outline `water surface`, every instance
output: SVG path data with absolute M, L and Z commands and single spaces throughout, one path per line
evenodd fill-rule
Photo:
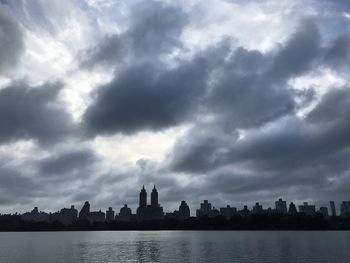
M 243 262 L 296 263 L 324 263 L 346 263 L 350 262 L 350 232 L 338 232 L 266 231 L 127 231 L 123 232 L 51 232 L 17 233 L 0 233 L 0 263 L 38 263 L 48 262 L 53 263 L 82 262 L 87 263 L 104 262 L 140 262 L 144 263 L 153 262 L 235 262 L 239 263 Z

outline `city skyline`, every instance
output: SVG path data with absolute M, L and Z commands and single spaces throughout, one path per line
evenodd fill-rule
M 267 214 L 275 212 L 283 214 L 304 213 L 312 216 L 318 213 L 322 214 L 325 218 L 332 216 L 346 215 L 350 215 L 350 201 L 342 201 L 339 205 L 338 209 L 334 201 L 329 201 L 328 206 L 322 206 L 318 207 L 314 204 L 304 202 L 299 204 L 292 201 L 287 201 L 280 198 L 274 202 L 274 206 L 265 207 L 259 202 L 255 202 L 254 206 L 243 205 L 242 210 L 238 207 L 233 207 L 228 204 L 223 207 L 216 207 L 207 200 L 204 200 L 197 209 L 192 209 L 187 205 L 186 200 L 182 200 L 178 210 L 171 211 L 167 210 L 164 211 L 159 201 L 158 191 L 154 185 L 149 198 L 144 184 L 139 194 L 139 206 L 133 211 L 127 203 L 122 206 L 119 213 L 110 206 L 104 213 L 101 208 L 99 211 L 91 212 L 91 206 L 89 201 L 85 201 L 84 205 L 78 211 L 73 204 L 70 208 L 63 208 L 56 212 L 47 214 L 46 212 L 39 210 L 37 206 L 30 212 L 23 213 L 22 216 L 27 214 L 30 220 L 32 215 L 39 215 L 39 219 L 43 216 L 48 218 L 52 215 L 57 219 L 56 215 L 73 212 L 73 218 L 80 219 L 88 219 L 90 213 L 92 213 L 91 223 L 95 220 L 100 221 L 102 216 L 104 221 L 110 222 L 115 220 L 128 221 L 136 220 L 138 221 L 153 220 L 161 220 L 167 217 L 169 218 L 178 217 L 183 219 L 187 219 L 191 216 L 200 217 L 206 216 L 210 217 L 223 216 L 229 219 L 235 214 L 239 214 L 244 215 L 245 211 L 254 214 Z M 64 217 L 63 222 L 67 219 Z M 185 215 L 182 214 L 184 210 Z
M 61 0 L 0 0 L 0 211 L 9 212 L 23 211 L 36 205 L 49 212 L 69 204 L 79 205 L 91 199 L 93 209 L 122 206 L 126 202 L 135 210 L 139 205 L 134 186 L 159 187 L 163 208 L 177 209 L 179 200 L 185 200 L 193 208 L 205 199 L 222 208 L 227 204 L 237 207 L 259 203 L 267 207 L 281 197 L 301 204 L 305 201 L 324 207 L 331 199 L 338 203 L 348 199 L 350 180 L 350 67 L 350 2 L 346 0 L 292 0 L 243 1 L 239 0 L 66 0 L 63 6 Z
M 229 206 L 237 209 L 237 211 L 246 207 L 253 212 L 255 204 L 258 204 L 265 209 L 274 209 L 276 200 L 285 199 L 278 195 L 275 199 L 269 201 L 265 200 L 254 200 L 238 202 L 225 203 L 225 201 L 217 202 L 211 202 L 216 209 L 222 208 Z M 85 200 L 84 202 L 78 203 L 76 202 L 69 205 L 77 209 L 84 206 L 81 203 L 92 201 L 89 205 L 92 210 L 106 212 L 108 208 L 123 208 L 125 205 L 132 210 L 133 214 L 136 214 L 141 201 L 140 196 L 139 196 L 136 201 L 132 198 L 130 199 L 135 201 L 131 203 L 126 200 L 122 201 L 120 200 L 110 204 L 96 205 L 93 200 Z M 347 200 L 337 200 L 315 201 L 311 199 L 297 200 L 293 200 L 286 198 L 285 200 L 292 202 L 297 206 L 306 203 L 314 205 L 316 207 L 327 207 L 329 214 L 333 213 L 331 203 L 333 202 L 336 215 L 341 215 L 341 204 Z M 37 203 L 31 206 L 37 208 L 40 207 L 40 211 L 50 213 L 54 213 L 58 212 L 62 209 L 68 209 L 67 206 L 63 207 L 44 207 Z M 191 210 L 191 216 L 196 216 L 196 207 L 204 200 L 209 201 L 204 196 L 203 199 L 198 199 L 197 201 L 181 199 L 186 201 L 192 209 Z M 165 207 L 164 214 L 168 212 L 172 212 L 178 208 L 180 200 L 168 203 L 163 201 L 164 207 Z M 151 191 L 147 192 L 145 185 L 143 185 L 141 191 L 146 191 L 146 204 L 151 206 L 151 195 L 156 185 L 151 183 L 147 185 Z M 6 210 L 0 210 L 0 214 L 13 214 L 17 213 L 22 214 L 29 211 L 27 211 L 29 207 L 16 211 L 12 209 Z M 157 190 L 157 196 L 158 194 L 158 188 Z M 165 196 L 164 200 L 166 200 Z

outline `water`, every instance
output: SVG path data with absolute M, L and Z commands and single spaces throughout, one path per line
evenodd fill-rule
M 164 231 L 131 231 L 127 232 L 47 232 L 25 233 L 0 233 L 0 263 L 43 263 L 47 262 L 54 263 L 82 262 L 87 263 L 104 262 L 138 262 L 142 263 L 153 262 L 184 262 L 240 262 L 299 263 L 321 263 L 325 262 L 340 263 L 350 262 L 350 232 L 304 232 L 300 231 L 292 232 L 277 231 L 273 232 L 265 231 L 258 232 L 254 231 Z

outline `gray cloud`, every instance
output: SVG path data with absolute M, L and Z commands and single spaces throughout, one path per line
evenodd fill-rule
M 334 68 L 347 70 L 349 69 L 350 59 L 350 39 L 349 34 L 344 34 L 346 35 L 342 35 L 335 39 L 327 49 L 324 57 L 324 61 L 327 66 L 327 64 Z
M 183 138 L 179 141 L 170 157 L 173 161 L 172 167 L 177 171 L 195 172 L 194 171 L 202 172 L 213 167 L 220 166 L 226 159 L 228 154 L 235 145 L 237 138 L 237 129 L 257 128 L 286 116 L 293 115 L 297 108 L 295 97 L 305 97 L 308 102 L 310 93 L 298 94 L 289 88 L 287 82 L 292 77 L 308 72 L 312 63 L 321 57 L 320 40 L 318 32 L 312 21 L 306 20 L 300 24 L 299 28 L 280 50 L 265 54 L 255 51 L 249 51 L 242 48 L 238 48 L 223 67 L 219 69 L 213 86 L 206 97 L 206 111 L 214 113 L 215 119 L 208 124 L 198 124 Z M 205 131 L 198 135 L 195 130 Z M 307 56 L 299 53 L 308 52 Z
M 4 166 L 0 166 L 0 205 L 8 205 L 21 203 L 24 204 L 29 202 L 28 198 L 33 198 L 39 195 L 40 188 L 38 184 L 33 178 L 26 176 L 18 170 Z
M 0 4 L 0 41 L 1 45 L 0 46 L 0 72 L 10 69 L 16 65 L 20 57 L 23 52 L 24 46 L 23 33 L 19 25 L 16 20 L 12 16 L 8 10 Z
M 182 122 L 188 118 L 191 113 L 192 109 L 199 101 L 204 86 L 205 88 L 205 68 L 201 64 L 201 60 L 197 60 L 189 63 L 185 63 L 175 69 L 167 70 L 151 64 L 145 64 L 128 69 L 106 86 L 99 89 L 95 102 L 86 112 L 84 118 L 88 129 L 94 133 L 111 134 L 116 132 L 133 133 L 142 130 L 155 130 L 169 127 Z
M 55 154 L 42 159 L 38 163 L 39 170 L 41 175 L 46 176 L 51 176 L 53 175 L 61 177 L 65 177 L 68 175 L 85 174 L 83 175 L 86 179 L 91 175 L 92 171 L 90 171 L 90 175 L 86 170 L 91 166 L 96 162 L 97 162 L 97 158 L 92 150 L 87 149 L 83 149 L 77 150 L 71 149 L 69 151 Z
M 298 92 L 290 86 L 290 80 L 309 73 L 313 76 L 325 69 L 343 76 L 346 83 L 350 55 L 348 31 L 349 21 L 345 14 L 349 9 L 348 1 L 312 1 L 304 5 L 306 10 L 311 10 L 316 14 L 311 18 L 302 20 L 292 33 L 286 31 L 286 41 L 265 52 L 237 46 L 229 35 L 223 40 L 205 39 L 213 44 L 206 49 L 207 43 L 198 43 L 198 49 L 187 49 L 183 37 L 188 37 L 187 29 L 197 31 L 189 43 L 203 37 L 198 21 L 205 13 L 205 4 L 191 11 L 187 6 L 161 1 L 139 1 L 117 5 L 112 10 L 106 6 L 95 8 L 83 1 L 79 4 L 69 3 L 61 8 L 61 1 L 35 1 L 26 7 L 23 1 L 0 0 L 13 11 L 0 7 L 0 71 L 5 72 L 16 65 L 24 48 L 21 24 L 24 30 L 33 31 L 38 38 L 45 31 L 45 37 L 59 37 L 58 42 L 76 30 L 84 36 L 69 36 L 63 42 L 68 41 L 67 51 L 73 55 L 82 42 L 84 47 L 92 45 L 79 56 L 80 69 L 68 78 L 67 84 L 90 80 L 80 70 L 92 72 L 98 68 L 115 74 L 109 83 L 96 87 L 91 94 L 92 102 L 82 116 L 81 130 L 76 129 L 67 110 L 57 100 L 61 85 L 51 84 L 33 87 L 20 81 L 0 89 L 0 151 L 13 151 L 10 144 L 19 140 L 33 140 L 38 142 L 30 156 L 12 153 L 0 157 L 0 205 L 46 202 L 46 207 L 55 207 L 90 200 L 94 207 L 101 208 L 111 205 L 121 206 L 125 201 L 135 208 L 140 185 L 145 184 L 148 190 L 155 184 L 159 187 L 161 202 L 171 210 L 174 203 L 184 199 L 188 200 L 193 210 L 200 200 L 206 198 L 220 205 L 232 202 L 270 201 L 281 196 L 291 199 L 309 198 L 321 200 L 346 198 L 348 194 L 350 145 L 350 89 L 347 82 L 343 87 L 330 90 L 307 116 L 301 118 L 295 115 L 300 108 L 310 106 L 319 93 L 313 86 Z M 190 127 L 187 133 L 178 140 L 164 163 L 157 163 L 147 159 L 139 160 L 135 166 L 121 163 L 119 168 L 111 168 L 94 150 L 85 146 L 92 137 L 119 134 L 130 136 L 143 131 L 157 131 L 186 124 Z M 107 35 L 99 41 L 104 32 L 98 30 L 107 25 L 99 12 L 109 12 L 118 18 L 105 29 L 110 33 L 117 27 L 121 33 Z M 72 30 L 61 32 L 67 22 L 75 24 L 79 19 L 69 20 L 76 15 L 84 21 Z M 305 14 L 298 3 L 288 18 L 297 20 Z M 278 11 L 278 4 L 272 8 L 264 3 L 249 1 L 250 5 L 258 4 L 262 11 Z M 247 1 L 232 1 L 238 6 Z
M 278 52 L 274 58 L 269 74 L 276 80 L 280 79 L 284 80 L 289 78 L 294 77 L 306 72 L 310 69 L 312 65 L 320 55 L 321 43 L 321 39 L 317 27 L 312 19 L 308 19 L 301 22 L 296 32 L 291 36 L 289 40 L 283 48 Z
M 30 87 L 22 82 L 18 82 L 0 90 L 0 123 L 2 124 L 0 128 L 0 143 L 5 143 L 20 139 L 33 139 L 43 143 L 48 143 L 57 141 L 68 135 L 72 130 L 72 122 L 69 114 L 55 101 L 60 88 L 60 84 L 47 84 L 37 87 Z
M 133 7 L 131 15 L 133 18 L 130 25 L 126 31 L 119 34 L 106 36 L 98 45 L 82 53 L 82 65 L 89 67 L 99 64 L 114 66 L 123 63 L 128 63 L 128 61 L 141 63 L 148 59 L 157 59 L 160 55 L 169 53 L 176 48 L 181 46 L 179 39 L 182 30 L 187 22 L 187 16 L 181 9 L 159 1 L 153 1 L 142 2 Z

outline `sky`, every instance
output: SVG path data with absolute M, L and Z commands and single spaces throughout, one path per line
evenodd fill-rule
M 0 213 L 25 212 L 37 205 L 40 210 L 53 211 L 73 205 L 80 209 L 84 201 L 89 200 L 93 209 L 106 209 L 111 205 L 117 212 L 125 202 L 135 211 L 140 189 L 144 184 L 149 194 L 154 184 L 158 187 L 160 204 L 168 211 L 178 208 L 181 200 L 187 200 L 193 214 L 203 199 L 208 199 L 215 207 L 253 205 L 256 201 L 270 207 L 280 197 L 298 204 L 305 201 L 326 206 L 331 199 L 337 202 L 350 199 L 350 41 L 350 2 L 346 0 L 170 0 L 65 0 L 63 5 L 62 0 L 0 0 Z

